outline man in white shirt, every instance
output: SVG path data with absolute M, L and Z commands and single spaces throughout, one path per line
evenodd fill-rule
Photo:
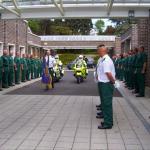
M 107 48 L 103 45 L 99 45 L 97 48 L 98 54 L 100 57 L 99 61 L 98 62 L 96 75 L 97 73 L 98 87 L 99 93 L 101 101 L 101 104 L 102 112 L 104 119 L 104 123 L 103 121 L 99 127 L 98 125 L 98 129 L 111 129 L 113 125 L 113 112 L 112 105 L 113 93 L 115 81 L 115 68 L 113 62 L 109 56 L 108 56 L 107 52 Z
M 47 51 L 47 56 L 45 57 L 46 61 L 47 65 L 48 63 L 49 72 L 52 78 L 52 88 L 54 88 L 54 69 L 53 71 L 54 66 L 56 63 L 55 58 L 51 55 L 51 51 Z

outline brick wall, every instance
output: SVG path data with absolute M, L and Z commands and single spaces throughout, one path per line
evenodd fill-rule
M 5 40 L 5 44 L 6 48 L 8 48 L 8 44 L 15 44 L 16 46 L 16 20 L 7 20 L 3 21 L 5 22 L 5 27 L 6 25 L 4 33 L 6 38 Z
M 121 38 L 120 37 L 116 37 L 115 44 L 115 53 L 117 54 L 121 53 Z
M 0 42 L 4 42 L 4 20 L 0 20 Z
M 142 46 L 141 45 L 145 47 L 145 51 L 148 55 L 148 64 L 146 78 L 146 85 L 150 87 L 150 78 L 149 80 L 150 76 L 150 60 L 149 62 L 150 58 L 149 53 L 150 53 L 150 49 L 148 49 L 149 45 L 148 46 L 148 41 L 150 36 L 149 27 L 148 22 L 149 24 L 149 19 L 139 19 L 138 24 L 138 46 Z
M 14 45 L 15 48 L 12 49 L 14 49 L 14 53 L 15 55 L 15 51 L 20 51 L 21 54 L 25 52 L 28 52 L 28 39 L 30 42 L 31 40 L 34 48 L 34 45 L 41 45 L 41 40 L 38 36 L 31 33 L 28 33 L 28 26 L 26 21 L 18 19 L 19 20 L 0 20 L 0 49 L 1 51 L 1 41 L 3 44 L 4 49 L 8 49 L 11 47 L 8 45 Z M 2 52 L 0 51 L 0 55 L 2 55 Z M 38 53 L 40 53 L 39 51 Z
M 137 24 L 133 24 L 131 30 L 132 28 L 131 33 L 131 47 L 132 49 L 138 46 L 138 25 Z
M 38 45 L 41 45 L 41 38 L 34 34 L 28 32 L 28 42 L 31 43 Z
M 17 25 L 16 32 L 17 32 L 17 36 L 16 43 L 17 49 L 15 50 L 19 50 L 20 46 L 24 46 L 26 51 L 27 49 L 27 29 L 28 27 L 26 22 L 22 20 L 18 20 L 16 21 Z
M 147 73 L 147 78 L 146 76 L 147 82 L 147 84 L 150 88 L 150 19 L 149 17 L 148 24 L 148 50 L 147 55 L 148 53 L 148 60 Z
M 147 53 L 148 57 L 148 63 L 146 77 L 146 85 L 150 87 L 150 19 L 146 18 L 148 19 L 139 19 L 137 25 L 132 25 L 131 32 L 132 33 L 131 37 L 132 41 L 131 39 L 131 44 L 132 48 L 141 46 L 141 45 L 145 47 L 145 52 Z M 123 44 L 127 44 L 123 41 L 122 45 L 122 48 L 126 46 L 123 46 Z M 125 37 L 123 34 L 122 37 Z M 123 38 L 121 39 L 123 40 Z

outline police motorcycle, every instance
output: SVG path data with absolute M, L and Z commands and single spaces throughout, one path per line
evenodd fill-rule
M 87 73 L 88 75 L 87 70 L 87 69 L 85 65 L 84 65 L 82 61 L 79 60 L 83 58 L 81 54 L 79 57 L 79 59 L 76 64 L 75 64 L 73 68 L 74 72 L 74 75 L 76 79 L 78 84 L 79 84 L 84 81 L 84 79 L 88 78 L 87 77 Z
M 59 56 L 57 55 L 56 54 L 55 59 L 56 63 L 53 69 L 54 69 L 54 80 L 55 82 L 59 82 L 60 78 L 61 80 L 64 75 L 64 71 L 62 62 L 59 60 Z

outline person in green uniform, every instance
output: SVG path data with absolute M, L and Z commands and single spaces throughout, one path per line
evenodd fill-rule
M 20 80 L 21 74 L 20 75 L 21 71 L 21 62 L 20 53 L 18 52 L 16 52 L 16 55 L 14 59 L 15 67 L 14 66 L 15 70 L 15 84 L 20 84 Z
M 130 91 L 131 87 L 131 67 L 132 63 L 131 65 L 132 57 L 132 51 L 131 49 L 128 53 L 128 57 L 127 66 L 127 87 Z
M 9 61 L 8 54 L 8 50 L 5 50 L 4 49 L 2 58 L 3 62 L 3 71 L 2 84 L 3 89 L 4 88 L 8 88 L 9 86 L 8 87 L 8 82 L 9 68 Z
M 14 64 L 13 51 L 10 51 L 9 55 L 8 59 L 9 57 L 9 73 L 8 80 L 9 86 L 14 86 L 15 85 L 14 82 Z
M 42 77 L 42 61 L 43 60 L 39 59 L 39 66 L 40 70 L 39 68 L 40 73 L 40 77 Z
M 2 91 L 2 82 L 3 70 L 3 60 L 1 56 L 0 59 L 0 91 Z
M 107 52 L 107 48 L 105 46 L 101 45 L 96 49 L 98 49 L 98 53 L 100 57 L 98 61 L 98 63 L 96 71 L 96 78 L 98 82 L 98 89 L 101 101 L 102 111 L 103 116 L 104 118 L 104 122 L 101 122 L 101 125 L 97 127 L 99 128 L 97 129 L 111 129 L 113 125 L 113 112 L 112 103 L 114 87 L 115 81 L 115 68 L 112 59 L 108 56 Z
M 31 79 L 34 79 L 35 78 L 34 73 L 34 67 L 35 63 L 34 65 L 34 59 L 33 55 L 30 56 L 31 68 Z
M 136 75 L 136 60 L 138 52 L 138 48 L 135 48 L 133 52 L 133 56 L 132 65 L 132 89 L 135 90 L 131 92 L 134 93 L 138 93 L 138 91 L 136 91 L 137 84 Z
M 23 54 L 21 60 L 21 73 L 22 79 L 21 80 L 22 82 L 26 82 L 26 75 L 27 67 L 26 56 L 27 55 Z
M 26 78 L 28 81 L 31 80 L 31 76 L 30 78 L 31 74 L 31 62 L 29 53 L 26 57 L 27 66 L 26 77 Z
M 145 75 L 146 71 L 147 59 L 147 55 L 144 51 L 144 47 L 142 46 L 140 46 L 139 51 L 137 58 L 136 66 L 137 78 L 137 85 L 139 90 L 139 94 L 135 96 L 138 97 L 144 97 L 145 95 Z
M 37 78 L 37 72 L 38 68 L 37 61 L 37 56 L 35 56 L 34 61 L 34 77 Z
M 38 58 L 38 78 L 41 77 L 41 72 L 42 64 L 40 58 Z

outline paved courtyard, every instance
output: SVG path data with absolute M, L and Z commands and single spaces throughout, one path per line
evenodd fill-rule
M 98 130 L 97 127 L 101 121 L 95 117 L 97 112 L 95 107 L 99 102 L 99 98 L 96 93 L 91 96 L 89 92 L 94 93 L 89 90 L 86 91 L 85 87 L 90 85 L 86 82 L 79 86 L 67 77 L 68 81 L 64 80 L 56 86 L 60 85 L 60 89 L 54 91 L 47 94 L 43 94 L 44 90 L 36 91 L 35 89 L 39 84 L 38 79 L 12 88 L 4 91 L 0 93 L 0 150 L 150 150 L 150 98 L 140 98 L 136 99 L 131 93 L 122 86 L 119 90 L 123 97 L 120 97 L 120 94 L 114 94 L 114 127 L 110 130 Z M 74 90 L 77 89 L 76 86 L 80 87 L 80 90 L 76 91 L 71 91 L 65 88 L 64 92 L 73 93 L 69 95 L 65 94 L 61 96 L 61 89 L 63 89 L 63 83 L 67 83 L 70 88 L 73 83 Z M 91 90 L 94 88 L 95 84 L 94 82 L 90 82 Z M 60 95 L 54 95 L 56 91 Z M 20 88 L 18 91 L 16 87 Z
M 113 129 L 109 130 L 98 130 L 97 127 L 100 123 L 100 120 L 96 119 L 95 116 L 96 112 L 95 105 L 99 103 L 99 97 L 95 96 L 51 96 L 43 95 L 45 96 L 35 95 L 0 95 L 0 150 L 150 150 L 150 135 L 145 127 L 131 107 L 125 100 L 124 98 L 114 98 L 114 125 Z M 150 101 L 138 100 L 136 101 L 138 108 L 142 110 L 144 115 L 148 115 L 150 107 Z

